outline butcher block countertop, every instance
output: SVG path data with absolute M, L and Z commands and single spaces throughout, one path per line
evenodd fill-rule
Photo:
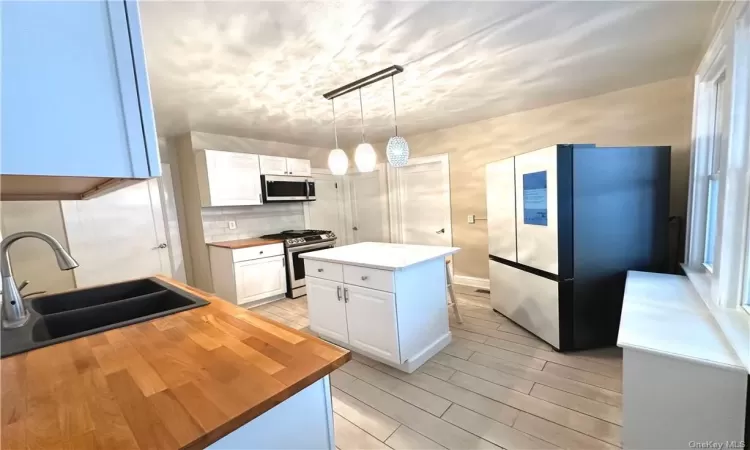
M 158 278 L 208 300 L 211 304 L 172 315 L 35 350 L 0 360 L 2 383 L 2 431 L 0 447 L 6 449 L 47 448 L 64 449 L 147 449 L 202 448 L 218 440 L 333 371 L 352 357 L 348 351 L 228 303 L 218 298 L 165 277 Z
M 206 244 L 209 245 L 224 248 L 232 249 L 232 250 L 245 248 L 266 245 L 278 243 L 282 243 L 285 241 L 278 239 L 250 238 L 246 239 L 227 241 L 215 242 Z

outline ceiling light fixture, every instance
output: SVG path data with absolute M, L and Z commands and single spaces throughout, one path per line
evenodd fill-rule
M 331 99 L 332 104 L 333 120 L 334 129 L 335 147 L 329 154 L 328 159 L 328 166 L 333 175 L 343 175 L 347 173 L 349 163 L 347 154 L 338 146 L 334 99 Z
M 362 143 L 357 146 L 354 157 L 355 163 L 360 172 L 372 172 L 377 164 L 377 155 L 372 145 L 365 141 L 363 109 L 361 89 L 367 86 L 390 77 L 392 81 L 394 112 L 394 122 L 396 113 L 395 104 L 395 87 L 393 80 L 393 76 L 404 71 L 401 66 L 394 65 L 359 79 L 328 92 L 323 95 L 325 99 L 329 100 L 359 90 L 360 102 L 362 134 Z M 408 158 L 408 146 L 403 138 L 398 136 L 397 124 L 396 127 L 396 136 L 391 138 L 388 143 L 389 148 L 393 146 L 393 157 L 389 156 L 389 160 L 394 167 L 399 167 L 405 165 Z M 334 157 L 334 153 L 340 155 L 338 147 L 329 154 L 329 166 L 333 172 L 332 159 L 339 160 L 340 156 Z M 335 127 L 335 116 L 334 118 L 334 129 Z
M 398 135 L 397 116 L 396 110 L 395 87 L 393 76 L 391 76 L 392 86 L 392 93 L 394 117 L 395 136 L 391 137 L 388 141 L 386 148 L 386 153 L 389 163 L 394 167 L 401 167 L 407 164 L 409 156 L 409 147 L 407 141 L 402 137 Z
M 377 157 L 374 149 L 371 144 L 367 143 L 365 137 L 362 98 L 361 89 L 359 89 L 359 93 L 361 116 L 361 122 L 362 142 L 356 148 L 354 157 L 356 166 L 360 172 L 371 172 L 375 169 Z

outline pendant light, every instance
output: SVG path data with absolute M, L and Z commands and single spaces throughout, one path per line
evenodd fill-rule
M 398 135 L 396 107 L 395 92 L 395 83 L 394 83 L 393 75 L 391 76 L 392 84 L 393 106 L 394 116 L 395 136 L 390 138 L 387 143 L 386 152 L 387 158 L 391 166 L 396 167 L 401 167 L 407 164 L 409 156 L 409 149 L 408 144 L 404 138 Z
M 371 172 L 375 169 L 377 158 L 375 151 L 371 144 L 365 142 L 363 111 L 361 89 L 359 89 L 361 116 L 362 138 L 362 142 L 356 148 L 354 157 L 356 166 L 360 172 Z
M 331 150 L 328 157 L 328 166 L 333 175 L 344 175 L 347 171 L 349 162 L 346 153 L 338 146 L 334 100 L 332 100 L 333 123 L 334 127 L 335 149 Z

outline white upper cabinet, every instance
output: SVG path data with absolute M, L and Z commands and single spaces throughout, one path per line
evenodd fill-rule
M 260 161 L 260 168 L 261 174 L 266 175 L 287 175 L 287 158 L 283 157 L 273 156 L 259 155 Z
M 201 203 L 202 207 L 223 206 L 262 205 L 262 195 L 260 179 L 259 155 L 211 150 L 196 151 L 196 163 Z
M 309 160 L 305 159 L 290 158 L 274 156 L 259 155 L 261 174 L 266 175 L 282 175 L 305 176 L 311 176 L 311 164 Z
M 287 169 L 288 175 L 299 176 L 311 176 L 311 165 L 310 160 L 304 159 L 286 158 L 287 163 Z
M 2 199 L 86 198 L 129 179 L 143 179 L 160 175 L 158 148 L 145 62 L 137 2 L 131 1 L 97 1 L 79 2 L 1 2 L 0 11 L 3 66 L 0 89 L 2 93 L 1 122 L 2 134 L 0 168 L 3 188 Z

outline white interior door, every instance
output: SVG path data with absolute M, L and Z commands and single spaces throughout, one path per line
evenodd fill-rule
M 74 271 L 77 288 L 161 274 L 172 276 L 164 223 L 158 189 L 157 180 L 150 179 L 93 199 L 81 201 L 62 201 L 61 205 L 71 254 L 80 264 Z
M 391 169 L 389 185 L 392 202 L 391 216 L 394 227 L 392 239 L 396 242 L 411 244 L 451 246 L 452 240 L 450 197 L 449 161 L 446 154 L 421 158 L 414 158 L 404 167 Z
M 346 213 L 344 187 L 344 178 L 327 173 L 316 172 L 312 175 L 315 181 L 315 188 L 316 200 L 303 203 L 305 219 L 305 225 L 306 229 L 327 230 L 333 231 L 337 237 L 336 244 L 340 246 L 348 244 L 346 225 Z
M 183 282 L 187 282 L 185 265 L 178 222 L 178 216 L 173 181 L 171 171 L 171 164 L 161 164 L 162 171 L 162 175 L 158 180 L 160 196 L 166 228 L 166 241 L 169 255 L 172 277 L 177 280 Z
M 390 242 L 390 232 L 388 214 L 388 199 L 386 175 L 384 167 L 381 163 L 375 171 L 367 173 L 355 173 L 347 176 L 348 184 L 348 191 L 351 208 L 351 213 L 347 224 L 350 232 L 350 243 L 367 242 Z

